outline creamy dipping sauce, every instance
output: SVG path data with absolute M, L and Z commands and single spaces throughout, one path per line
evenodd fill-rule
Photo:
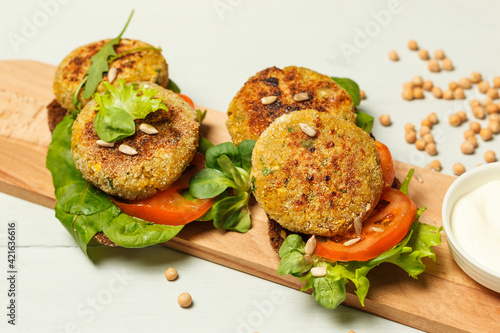
M 461 197 L 455 204 L 452 210 L 450 223 L 452 231 L 459 245 L 468 254 L 478 262 L 496 273 L 500 274 L 500 180 L 496 180 L 482 186 Z

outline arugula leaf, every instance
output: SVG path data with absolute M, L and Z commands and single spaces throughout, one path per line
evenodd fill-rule
M 405 178 L 400 187 L 400 191 L 404 193 L 406 195 L 408 195 L 408 190 L 409 184 L 413 176 L 415 170 L 412 167 L 408 172 L 407 176 Z
M 223 171 L 217 162 L 217 159 L 222 156 L 225 155 L 233 162 L 236 167 L 241 167 L 241 157 L 239 151 L 235 145 L 231 142 L 225 142 L 212 147 L 207 150 L 205 164 L 206 168 L 219 169 L 217 170 Z
M 173 80 L 169 78 L 169 80 L 167 84 L 166 89 L 168 89 L 174 92 L 175 93 L 180 93 L 181 91 L 181 90 L 178 86 Z
M 371 116 L 361 111 L 356 111 L 356 126 L 360 127 L 363 130 L 368 133 L 371 133 L 374 123 L 374 117 Z
M 85 88 L 83 94 L 83 98 L 87 99 L 91 97 L 95 91 L 97 87 L 102 80 L 103 73 L 109 71 L 108 60 L 109 57 L 117 55 L 114 49 L 115 46 L 119 44 L 120 40 L 128 25 L 135 11 L 132 11 L 125 26 L 122 30 L 118 37 L 115 38 L 106 43 L 90 60 L 91 64 L 87 72 L 88 79 L 85 85 Z
M 140 47 L 128 50 L 119 54 L 114 55 L 109 57 L 108 60 L 108 64 L 110 64 L 114 61 L 128 54 L 140 51 L 149 50 L 157 51 L 157 52 L 161 53 L 162 49 L 160 47 L 158 48 L 150 46 L 146 47 Z
M 78 98 L 79 95 L 82 88 L 85 84 L 88 78 L 87 75 L 78 86 L 74 94 L 73 93 L 72 103 L 73 109 L 72 107 L 71 114 L 75 117 L 80 113 L 81 109 L 81 104 Z
M 216 169 L 209 169 L 205 168 L 196 174 L 190 181 L 189 186 L 189 190 L 190 194 L 196 198 L 203 199 L 213 198 L 225 191 L 229 187 L 236 188 L 236 185 L 233 180 L 228 177 L 222 172 Z
M 351 97 L 353 101 L 354 107 L 357 107 L 360 103 L 361 98 L 360 91 L 358 84 L 354 81 L 348 78 L 331 77 L 331 79 L 341 86 Z

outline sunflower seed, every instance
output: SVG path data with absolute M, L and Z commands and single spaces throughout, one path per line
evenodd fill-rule
M 116 79 L 117 75 L 117 68 L 113 67 L 111 67 L 108 72 L 107 77 L 108 75 L 108 82 L 111 83 Z
M 100 146 L 109 148 L 114 147 L 114 142 L 107 142 L 103 140 L 101 140 L 100 139 L 95 142 Z
M 347 241 L 342 244 L 345 246 L 350 246 L 360 241 L 362 239 L 358 237 Z
M 125 144 L 121 144 L 119 147 L 119 151 L 127 155 L 137 155 L 138 153 L 135 149 L 130 146 L 129 146 Z
M 148 89 L 150 87 L 149 84 L 145 83 L 147 84 L 145 84 L 142 86 L 144 89 Z
M 142 123 L 139 127 L 139 130 L 147 134 L 157 134 L 158 132 L 158 131 L 155 127 L 151 125 L 146 123 Z
M 421 183 L 423 183 L 423 180 L 420 174 L 415 170 L 413 176 L 418 181 Z
M 384 231 L 385 230 L 379 227 L 372 227 L 372 230 L 376 232 L 380 232 L 379 233 Z
M 326 267 L 313 267 L 311 270 L 311 274 L 316 277 L 321 277 L 325 276 L 327 272 Z
M 277 100 L 277 96 L 268 96 L 261 98 L 261 103 L 265 105 L 268 105 L 273 103 Z
M 304 257 L 304 259 L 307 263 L 312 264 L 313 262 L 312 256 L 309 254 L 305 254 Z
M 314 236 L 310 237 L 306 243 L 305 248 L 305 253 L 311 255 L 313 254 L 317 244 L 315 236 L 313 235 Z
M 298 93 L 293 96 L 293 99 L 296 101 L 304 101 L 309 99 L 310 98 L 308 94 L 309 93 Z
M 311 137 L 312 137 L 316 136 L 317 132 L 317 130 L 312 127 L 308 125 L 303 123 L 299 123 L 299 125 L 302 131 L 307 135 Z
M 354 227 L 356 235 L 359 236 L 361 235 L 362 227 L 362 222 L 360 217 L 356 217 L 354 220 Z

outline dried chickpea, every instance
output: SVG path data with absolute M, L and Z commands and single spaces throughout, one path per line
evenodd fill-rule
M 476 121 L 472 122 L 471 122 L 469 126 L 469 129 L 475 133 L 475 134 L 479 134 L 480 130 L 481 130 L 481 126 L 479 122 L 474 122 Z
M 499 111 L 498 105 L 492 102 L 490 103 L 488 103 L 485 108 L 487 113 L 490 114 L 494 113 L 498 113 Z
M 465 99 L 465 96 L 463 88 L 459 87 L 453 91 L 453 95 L 454 99 Z
M 440 67 L 438 61 L 435 59 L 429 59 L 427 65 L 428 65 L 428 69 L 432 72 L 440 72 Z
M 472 144 L 474 148 L 477 148 L 478 146 L 478 144 L 476 136 L 470 136 L 466 138 L 466 141 Z
M 364 90 L 360 90 L 360 97 L 362 100 L 366 99 L 366 94 Z
M 438 160 L 433 160 L 431 163 L 431 167 L 433 170 L 440 171 L 442 170 L 441 162 Z
M 454 114 L 449 117 L 449 124 L 454 127 L 456 127 L 460 126 L 462 122 L 460 116 L 456 114 Z
M 462 175 L 466 171 L 464 165 L 458 162 L 453 165 L 453 173 L 458 176 Z
M 439 59 L 441 60 L 445 58 L 445 55 L 443 50 L 439 49 L 440 50 L 436 50 L 434 54 L 435 58 Z
M 405 138 L 406 142 L 411 143 L 415 143 L 416 141 L 417 134 L 416 133 L 414 130 L 410 130 L 405 132 Z
M 499 88 L 500 88 L 500 77 L 496 76 L 498 77 L 496 77 L 493 79 L 493 83 L 494 87 Z
M 488 97 L 489 97 L 494 100 L 494 99 L 498 99 L 499 97 L 499 93 L 497 89 L 493 88 L 488 88 L 486 94 L 487 92 Z
M 411 82 L 413 83 L 415 87 L 422 87 L 423 84 L 423 80 L 422 76 L 416 76 L 414 77 L 413 77 Z
M 415 141 L 415 145 L 417 149 L 421 151 L 425 149 L 426 144 L 424 140 L 423 139 L 419 139 Z
M 435 144 L 433 143 L 428 143 L 427 145 L 426 143 L 424 150 L 431 156 L 435 156 L 437 153 L 437 149 Z
M 380 120 L 381 125 L 386 126 L 390 126 L 391 124 L 391 120 L 389 115 L 388 114 L 384 114 L 379 117 L 379 122 Z
M 422 120 L 421 123 L 422 126 L 426 126 L 430 128 L 432 128 L 433 124 L 432 123 L 429 119 L 425 118 L 427 119 Z
M 484 153 L 484 158 L 487 163 L 492 163 L 496 161 L 496 155 L 494 151 L 488 151 Z
M 415 125 L 414 125 L 410 123 L 406 123 L 404 127 L 405 131 L 415 130 Z
M 472 130 L 470 129 L 466 129 L 468 130 L 464 131 L 464 138 L 467 139 L 468 137 L 475 136 L 476 133 Z
M 433 86 L 433 82 L 429 80 L 428 80 L 424 82 L 422 86 L 424 90 L 431 92 L 430 91 L 432 90 Z
M 470 142 L 468 141 L 466 141 L 461 144 L 461 150 L 463 154 L 465 154 L 469 155 L 474 153 L 475 149 L 474 145 Z
M 479 100 L 475 99 L 474 99 L 470 101 L 470 105 L 471 109 L 477 106 L 481 106 L 481 102 Z
M 478 90 L 483 93 L 487 93 L 487 92 L 490 87 L 489 83 L 486 81 L 483 81 L 479 82 L 478 86 Z
M 165 277 L 168 281 L 172 281 L 176 279 L 178 275 L 177 270 L 175 268 L 169 267 L 165 272 Z
M 429 114 L 426 119 L 429 120 L 432 125 L 437 124 L 439 121 L 436 113 L 434 112 L 433 112 Z
M 431 90 L 434 97 L 439 99 L 443 97 L 443 93 L 441 89 L 442 88 L 437 87 L 433 87 L 432 90 Z
M 192 298 L 190 294 L 185 292 L 184 292 L 180 294 L 177 299 L 178 304 L 182 307 L 185 308 L 189 307 L 192 303 Z
M 430 133 L 426 133 L 428 134 L 425 134 L 422 138 L 426 144 L 433 143 L 434 143 L 434 138 L 432 134 Z
M 424 98 L 424 94 L 422 88 L 418 87 L 415 87 L 413 90 L 413 95 L 415 99 L 422 99 Z
M 442 65 L 444 70 L 451 71 L 455 68 L 454 67 L 452 61 L 448 58 L 444 58 L 443 61 Z
M 472 108 L 472 111 L 474 115 L 477 119 L 483 119 L 487 116 L 486 115 L 484 107 L 480 106 L 479 106 Z
M 496 120 L 490 120 L 488 124 L 488 129 L 490 129 L 493 134 L 499 134 L 500 132 L 500 121 Z
M 482 128 L 479 133 L 483 141 L 488 141 L 492 139 L 493 137 L 493 133 L 491 129 L 489 128 Z
M 443 94 L 443 98 L 447 100 L 452 100 L 454 98 L 453 95 L 453 91 L 449 90 L 446 90 Z
M 498 113 L 494 114 L 496 113 L 492 114 L 489 115 L 489 120 L 492 121 L 499 121 L 500 119 L 500 117 Z
M 414 96 L 413 95 L 413 89 L 405 88 L 404 88 L 402 93 L 402 97 L 406 100 L 410 101 L 413 100 Z
M 497 106 L 499 109 L 500 111 L 500 101 L 499 103 L 498 101 Z
M 430 127 L 428 126 L 423 125 L 421 128 L 419 133 L 421 137 L 422 137 L 427 134 L 430 133 Z
M 456 114 L 458 115 L 461 121 L 462 122 L 466 122 L 468 118 L 467 119 L 467 115 L 465 111 L 458 111 Z
M 415 40 L 411 40 L 408 42 L 408 46 L 410 50 L 418 50 L 418 45 L 416 41 Z
M 423 60 L 428 60 L 429 58 L 429 54 L 427 50 L 423 49 L 421 49 L 420 51 L 419 49 L 418 55 L 419 53 L 419 58 Z
M 390 52 L 389 50 L 388 56 L 390 60 L 394 61 L 398 61 L 399 59 L 399 57 L 395 50 L 391 50 Z
M 469 77 L 469 78 L 472 83 L 477 83 L 481 82 L 482 78 L 482 75 L 478 72 L 472 71 Z
M 465 78 L 460 79 L 459 82 L 460 87 L 462 87 L 464 89 L 471 89 L 472 85 L 469 79 L 464 77 Z
M 453 82 L 453 81 L 449 83 L 449 89 L 453 91 L 459 87 L 457 86 L 459 86 L 457 82 Z
M 412 89 L 414 88 L 414 84 L 410 81 L 403 83 L 403 88 L 406 89 Z
M 483 99 L 482 104 L 485 105 L 486 105 L 493 102 L 493 99 L 491 97 L 487 96 Z

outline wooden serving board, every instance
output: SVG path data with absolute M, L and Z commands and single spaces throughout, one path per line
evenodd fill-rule
M 454 262 L 443 236 L 443 243 L 436 249 L 438 262 L 426 261 L 427 271 L 416 280 L 397 267 L 387 264 L 373 269 L 369 275 L 371 287 L 363 308 L 356 297 L 351 288 L 344 304 L 424 331 L 435 332 L 469 331 L 474 332 L 500 332 L 500 295 L 481 286 L 468 277 Z M 55 67 L 34 61 L 2 61 L 0 65 L 0 191 L 53 209 L 55 202 L 51 177 L 45 166 L 45 157 L 51 138 L 47 123 L 46 105 L 53 99 L 52 84 Z M 176 237 L 164 245 L 174 249 L 275 282 L 297 289 L 302 286 L 298 278 L 277 276 L 276 270 L 279 260 L 277 255 L 271 248 L 268 241 L 266 215 L 254 202 L 251 211 L 253 227 L 247 234 L 220 231 L 213 228 L 210 223 L 191 223 Z M 427 210 L 420 221 L 434 225 L 441 226 L 441 203 L 446 191 L 455 178 L 432 171 L 415 167 L 424 183 L 413 180 L 410 187 L 410 195 L 418 206 L 426 206 Z M 203 133 L 214 143 L 229 142 L 230 138 L 225 127 L 226 114 L 208 108 L 208 114 L 202 126 Z M 397 176 L 402 180 L 411 166 L 397 161 Z M 318 306 L 311 300 L 311 306 Z

